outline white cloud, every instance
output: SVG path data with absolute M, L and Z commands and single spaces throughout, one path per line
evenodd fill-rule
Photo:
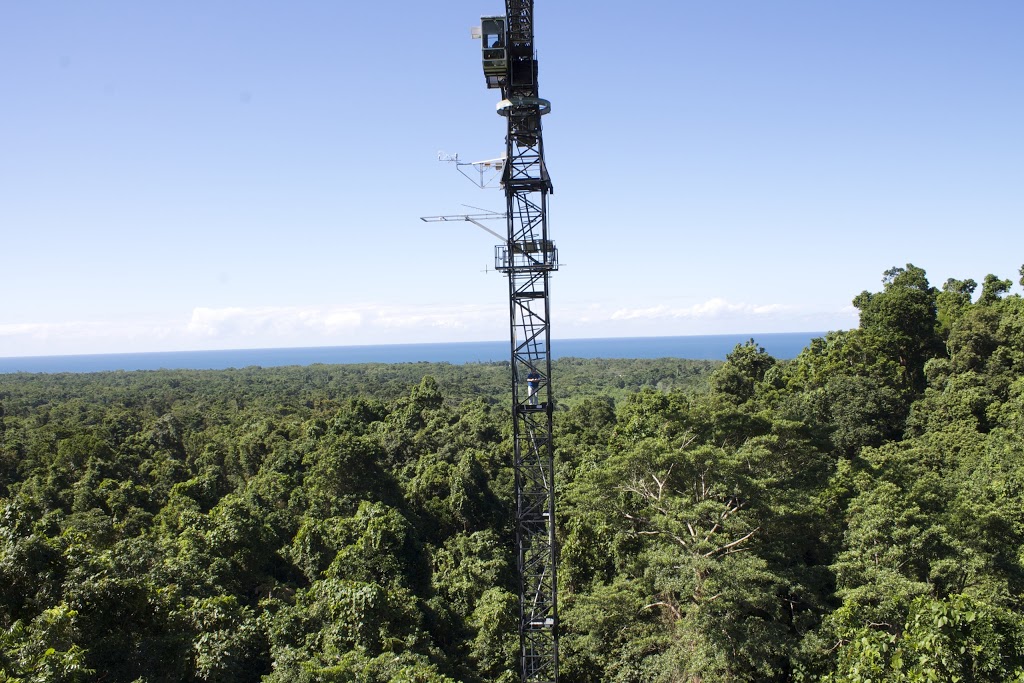
M 201 349 L 374 344 L 485 340 L 501 338 L 507 329 L 507 310 L 503 305 L 483 306 L 436 305 L 432 306 L 366 305 L 351 306 L 195 307 L 186 318 L 167 317 L 145 320 L 120 320 L 25 323 L 0 324 L 0 356 L 48 355 Z
M 391 307 L 376 309 L 368 320 L 368 324 L 387 328 L 412 328 L 417 327 L 456 330 L 467 330 L 479 327 L 482 320 L 504 322 L 507 308 L 499 305 L 488 305 L 486 306 L 469 306 L 421 307 L 413 309 L 402 307 Z
M 363 322 L 363 314 L 357 310 L 342 308 L 293 307 L 270 307 L 242 308 L 238 307 L 216 308 L 199 307 L 194 309 L 186 328 L 187 333 L 204 337 L 215 337 L 227 335 L 256 336 L 260 335 L 285 336 L 302 333 L 329 334 L 359 328 Z
M 298 334 L 330 335 L 340 333 L 372 334 L 388 331 L 435 329 L 446 330 L 470 330 L 480 327 L 482 321 L 493 320 L 502 321 L 504 306 L 397 306 L 361 305 L 357 306 L 316 307 L 204 308 L 194 308 L 187 330 L 197 335 L 214 336 L 229 334 L 271 334 L 287 336 Z
M 87 321 L 70 321 L 59 323 L 17 323 L 0 325 L 0 337 L 16 342 L 20 340 L 27 340 L 36 343 L 52 341 L 60 341 L 71 338 L 94 340 L 101 340 L 132 333 L 133 326 L 109 322 Z
M 780 314 L 794 310 L 794 307 L 780 304 L 763 304 L 733 303 L 721 298 L 714 298 L 688 307 L 672 307 L 661 305 L 631 309 L 621 308 L 614 311 L 608 316 L 610 320 L 659 319 L 698 319 L 740 315 L 751 316 L 760 316 Z
M 27 323 L 18 323 L 14 324 L 0 324 L 0 337 L 11 337 L 29 335 L 37 334 L 42 326 L 37 324 Z
M 851 314 L 847 306 L 840 310 L 815 310 L 808 306 L 777 303 L 755 303 L 730 301 L 719 296 L 687 306 L 682 306 L 665 303 L 633 307 L 618 305 L 591 304 L 557 311 L 555 336 L 576 337 L 675 336 L 710 334 L 747 334 L 775 332 L 809 332 L 848 328 L 856 325 L 856 316 Z
M 359 345 L 401 343 L 471 341 L 504 339 L 508 333 L 508 308 L 501 302 L 487 305 L 383 305 L 376 304 L 311 306 L 197 307 L 185 315 L 115 320 L 52 322 L 27 322 L 0 324 L 0 356 L 18 356 L 246 348 Z M 815 331 L 856 326 L 856 312 L 847 305 L 842 311 L 811 311 L 792 305 L 736 302 L 714 298 L 687 307 L 659 304 L 632 308 L 590 303 L 579 306 L 557 306 L 554 312 L 552 332 L 556 338 L 583 337 L 658 336 L 700 334 Z

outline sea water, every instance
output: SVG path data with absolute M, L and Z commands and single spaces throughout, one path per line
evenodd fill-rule
M 445 362 L 455 364 L 502 361 L 510 358 L 511 350 L 509 341 L 284 348 L 18 357 L 0 358 L 0 373 L 25 372 L 40 373 L 149 370 L 166 369 L 221 369 L 257 366 L 267 367 L 318 364 Z M 721 360 L 737 345 L 752 338 L 770 354 L 779 359 L 792 359 L 815 337 L 824 336 L 821 332 L 654 337 L 563 339 L 551 341 L 552 357 L 607 358 L 671 358 Z

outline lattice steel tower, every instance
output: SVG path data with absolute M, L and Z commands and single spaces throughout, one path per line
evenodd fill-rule
M 516 501 L 516 537 L 520 598 L 521 681 L 558 681 L 558 635 L 555 526 L 555 504 L 552 427 L 549 277 L 558 267 L 557 250 L 548 235 L 547 198 L 553 190 L 544 160 L 541 119 L 550 109 L 550 103 L 538 97 L 538 64 L 535 56 L 533 0 L 505 0 L 506 16 L 481 18 L 483 66 L 488 87 L 502 90 L 497 112 L 507 119 L 506 149 L 502 181 L 506 203 L 507 230 L 505 243 L 496 247 L 495 268 L 509 277 L 512 408 L 514 419 L 514 461 Z
M 510 314 L 512 411 L 514 423 L 515 525 L 519 591 L 520 679 L 524 682 L 558 683 L 557 551 L 555 541 L 555 501 L 552 428 L 549 277 L 558 267 L 558 253 L 548 231 L 547 200 L 553 190 L 544 160 L 541 117 L 550 111 L 550 103 L 538 96 L 532 0 L 505 0 L 506 16 L 485 16 L 473 36 L 481 39 L 484 72 L 488 88 L 500 89 L 503 97 L 496 111 L 508 120 L 504 158 L 466 164 L 443 153 L 438 158 L 481 171 L 480 187 L 486 186 L 481 169 L 501 169 L 501 184 L 505 192 L 507 231 L 503 237 L 478 221 L 503 217 L 499 213 L 421 218 L 427 222 L 461 220 L 472 222 L 505 242 L 495 247 L 495 268 L 508 276 Z

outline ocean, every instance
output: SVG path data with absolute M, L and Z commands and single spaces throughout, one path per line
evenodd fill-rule
M 321 364 L 444 362 L 455 364 L 501 361 L 510 357 L 509 341 L 415 344 L 253 349 L 19 357 L 0 358 L 0 373 L 28 372 L 33 373 L 72 373 L 169 369 L 223 369 L 256 366 L 266 367 Z M 551 344 L 552 357 L 607 358 L 670 358 L 723 360 L 736 345 L 752 338 L 769 353 L 779 359 L 793 359 L 813 338 L 823 336 L 822 332 L 655 337 L 572 339 L 553 340 Z

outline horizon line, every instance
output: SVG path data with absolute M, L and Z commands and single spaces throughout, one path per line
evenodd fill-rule
M 73 358 L 112 356 L 161 355 L 189 353 L 227 353 L 294 350 L 337 349 L 341 348 L 358 349 L 365 349 L 377 347 L 428 347 L 467 344 L 509 344 L 509 339 L 432 342 L 411 342 L 364 344 L 349 344 L 298 346 L 253 347 L 236 347 L 209 349 L 190 349 L 147 351 L 112 351 L 106 352 L 0 356 L 0 360 L 9 360 Z M 740 337 L 752 339 L 756 342 L 758 337 L 771 337 L 783 335 L 809 335 L 813 338 L 825 335 L 832 330 L 809 330 L 791 332 L 726 333 L 679 335 L 660 335 L 585 337 L 560 337 L 551 339 L 552 343 L 563 341 L 592 341 L 691 338 Z

